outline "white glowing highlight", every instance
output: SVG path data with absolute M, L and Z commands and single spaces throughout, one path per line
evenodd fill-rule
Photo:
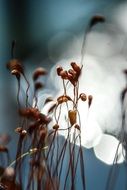
M 110 135 L 103 134 L 103 135 L 98 145 L 94 147 L 94 151 L 97 158 L 99 158 L 99 159 L 107 164 L 112 164 L 117 162 L 118 163 L 122 163 L 124 160 L 125 152 L 121 144 L 119 144 L 120 142 L 114 137 Z M 117 157 L 116 155 L 117 152 Z
M 107 24 L 103 33 L 91 32 L 88 36 L 86 43 L 86 52 L 84 60 L 83 65 L 82 75 L 80 79 L 80 86 L 79 90 L 81 94 L 83 91 L 86 95 L 93 94 L 93 100 L 90 110 L 88 107 L 88 101 L 80 103 L 78 107 L 81 119 L 81 144 L 86 148 L 94 148 L 95 156 L 107 164 L 112 164 L 114 160 L 115 155 L 119 142 L 117 138 L 121 131 L 121 127 L 122 115 L 121 108 L 120 95 L 126 84 L 125 77 L 123 73 L 123 69 L 127 69 L 127 65 L 126 56 L 123 51 L 124 47 L 125 39 L 125 35 L 127 31 L 125 17 L 126 19 L 127 5 L 123 8 L 120 8 L 114 13 L 119 15 L 115 16 L 116 25 Z M 70 66 L 70 62 L 74 61 L 80 63 L 81 58 L 80 54 L 81 46 L 83 38 L 81 36 L 77 37 L 72 35 L 72 39 L 70 44 L 67 44 L 66 48 L 58 53 L 61 55 L 61 59 L 57 60 L 57 64 L 52 69 L 49 77 L 48 84 L 52 84 L 55 94 L 55 98 L 63 94 L 62 80 L 61 82 L 58 76 L 56 76 L 56 69 L 57 65 L 60 65 L 67 70 Z M 66 108 L 63 106 L 62 114 L 60 118 L 61 128 L 68 128 L 66 117 Z M 122 143 L 120 144 L 118 152 L 118 158 L 117 162 L 121 164 L 124 160 Z M 49 53 L 54 51 L 54 39 L 48 44 L 51 44 Z M 66 138 L 68 134 L 66 130 L 62 131 L 62 130 L 58 133 Z M 72 97 L 72 89 L 70 86 L 67 91 L 68 95 Z M 51 55 L 52 60 L 56 60 L 56 57 L 53 58 L 53 52 Z M 71 133 L 74 134 L 74 130 L 72 129 Z M 79 145 L 79 141 L 76 141 L 77 145 Z M 42 112 L 47 109 L 43 108 Z M 123 30 L 117 30 L 118 28 Z M 57 48 L 58 46 L 61 44 L 57 44 Z M 55 120 L 52 121 L 55 123 Z

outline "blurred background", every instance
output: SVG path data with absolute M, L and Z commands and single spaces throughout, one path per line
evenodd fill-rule
M 120 0 L 0 0 L 0 122 L 0 133 L 8 133 L 12 136 L 12 140 L 10 144 L 11 152 L 12 156 L 15 152 L 15 148 L 14 146 L 16 139 L 14 129 L 17 125 L 18 121 L 17 109 L 16 100 L 16 83 L 15 78 L 12 77 L 6 68 L 6 64 L 11 57 L 11 42 L 15 39 L 17 43 L 15 53 L 15 57 L 22 60 L 28 76 L 30 76 L 32 72 L 36 67 L 41 66 L 45 67 L 49 70 L 56 62 L 59 57 L 59 53 L 64 50 L 69 41 L 78 36 L 83 34 L 91 16 L 97 13 L 101 14 L 105 16 L 107 21 L 110 22 L 111 20 L 113 10 L 126 1 Z M 87 184 L 87 190 L 103 190 L 105 187 L 107 177 L 110 167 L 101 162 L 96 158 L 91 150 L 87 150 L 85 155 L 87 164 L 86 166 Z M 121 165 L 117 183 L 115 190 L 126 190 L 125 181 L 127 177 L 125 174 L 125 167 Z

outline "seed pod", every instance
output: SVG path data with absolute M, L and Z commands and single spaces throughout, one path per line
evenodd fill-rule
M 55 124 L 53 127 L 54 130 L 58 130 L 59 126 L 58 124 Z
M 69 69 L 68 72 L 68 73 L 72 75 L 73 78 L 76 78 L 76 73 L 73 69 Z
M 77 117 L 77 111 L 75 110 L 69 110 L 68 115 L 70 122 L 71 125 L 74 125 L 76 123 Z
M 17 76 L 15 77 L 20 77 L 20 74 L 23 74 L 23 68 L 21 63 L 22 62 L 17 59 L 13 59 L 8 62 L 7 67 L 11 72 L 11 74 Z
M 62 76 L 60 74 L 62 70 L 63 72 L 63 68 L 60 66 L 58 66 L 56 70 L 57 70 L 57 75 L 60 76 Z
M 75 62 L 72 62 L 71 65 L 75 72 L 79 75 L 80 75 L 81 69 Z
M 15 129 L 15 133 L 16 132 L 20 134 L 22 131 L 22 127 L 18 127 Z
M 82 101 L 86 101 L 87 99 L 87 98 L 86 94 L 82 93 L 81 93 L 79 97 Z
M 15 133 L 16 132 L 22 136 L 23 137 L 25 137 L 27 133 L 27 131 L 22 129 L 22 127 L 19 127 L 15 129 Z
M 35 91 L 42 89 L 44 86 L 41 82 L 36 82 L 35 85 Z
M 68 78 L 68 74 L 66 70 L 65 71 L 61 71 L 60 74 L 61 78 L 67 80 Z
M 74 127 L 80 131 L 80 126 L 77 124 L 75 124 Z
M 57 98 L 58 104 L 61 104 L 65 102 L 73 100 L 68 96 L 63 96 L 65 95 L 61 96 Z
M 47 74 L 47 72 L 44 68 L 40 67 L 36 69 L 33 74 L 33 80 L 36 81 L 39 77 Z
M 94 96 L 90 95 L 88 97 L 88 106 L 90 107 L 92 103 L 93 97 Z
M 97 24 L 97 23 L 101 23 L 105 22 L 105 17 L 101 15 L 96 15 L 94 16 L 93 16 L 90 22 L 89 27 L 90 28 Z

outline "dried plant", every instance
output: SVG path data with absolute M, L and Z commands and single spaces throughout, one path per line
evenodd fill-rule
M 63 92 L 52 105 L 49 109 L 47 115 L 41 113 L 38 107 L 38 91 L 43 89 L 44 85 L 39 80 L 40 77 L 46 75 L 47 71 L 43 68 L 37 68 L 33 74 L 34 91 L 33 100 L 34 104 L 29 104 L 29 96 L 30 84 L 25 74 L 23 66 L 21 61 L 14 58 L 14 52 L 15 40 L 12 45 L 12 58 L 7 65 L 7 67 L 10 71 L 12 75 L 16 77 L 18 84 L 17 98 L 18 110 L 20 118 L 19 125 L 15 130 L 19 138 L 17 145 L 17 149 L 16 158 L 11 163 L 10 160 L 9 151 L 4 143 L 0 145 L 0 158 L 5 154 L 7 162 L 5 164 L 5 157 L 3 157 L 5 165 L 0 168 L 0 189 L 15 190 L 20 190 L 25 188 L 26 190 L 35 189 L 41 190 L 42 189 L 49 190 L 54 189 L 52 190 L 62 189 L 64 190 L 69 189 L 73 190 L 77 188 L 75 183 L 77 172 L 79 177 L 81 178 L 82 185 L 82 189 L 86 190 L 85 167 L 85 163 L 83 151 L 81 144 L 81 127 L 80 114 L 78 108 L 79 100 L 83 103 L 88 103 L 88 107 L 90 107 L 93 99 L 92 95 L 87 95 L 83 92 L 79 92 L 79 81 L 82 71 L 82 61 L 84 56 L 85 38 L 84 38 L 82 50 L 82 56 L 80 65 L 74 62 L 70 63 L 70 69 L 66 70 L 60 66 L 56 68 L 56 72 L 63 84 Z M 23 107 L 20 101 L 20 95 L 21 91 L 20 86 L 22 78 L 23 80 L 24 78 L 27 85 L 26 92 L 25 106 Z M 99 22 L 105 22 L 104 16 L 96 15 L 91 20 L 86 33 L 90 31 L 93 26 Z M 67 127 L 62 127 L 61 120 L 63 109 L 67 112 L 66 123 Z M 66 138 L 62 139 L 62 144 L 59 135 L 59 131 L 64 131 L 67 133 Z M 62 175 L 65 159 L 66 161 L 66 155 L 68 155 L 67 169 L 65 170 L 64 177 Z M 53 101 L 50 97 L 45 100 L 44 106 Z M 68 95 L 68 88 L 72 88 L 72 95 Z M 23 180 L 24 176 L 27 180 L 25 186 Z M 77 152 L 76 148 L 76 144 L 80 145 Z M 55 123 L 51 124 L 54 117 Z M 2 140 L 7 142 L 7 137 Z M 52 125 L 52 129 L 49 129 L 49 125 Z M 79 171 L 76 169 L 80 167 Z M 27 171 L 25 173 L 25 167 Z

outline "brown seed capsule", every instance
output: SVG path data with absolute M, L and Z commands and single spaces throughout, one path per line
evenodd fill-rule
M 82 101 L 86 101 L 87 99 L 87 98 L 86 94 L 82 93 L 81 93 L 79 97 Z
M 77 111 L 75 110 L 69 110 L 68 115 L 70 122 L 71 125 L 74 125 L 76 123 L 77 117 Z
M 76 73 L 73 69 L 69 69 L 68 72 L 68 73 L 72 75 L 73 78 L 76 78 Z
M 74 127 L 80 131 L 80 126 L 77 124 L 75 124 Z
M 63 68 L 60 66 L 58 66 L 56 70 L 57 70 L 57 74 L 59 77 L 62 70 L 63 72 Z
M 22 129 L 22 127 L 19 127 L 15 129 L 15 133 L 16 132 L 22 136 L 24 137 L 25 135 L 26 137 L 27 131 Z
M 65 71 L 61 71 L 60 74 L 61 78 L 67 80 L 68 78 L 68 74 L 66 70 Z
M 33 74 L 33 80 L 36 81 L 39 77 L 47 74 L 47 72 L 44 68 L 40 67 L 36 69 Z
M 105 22 L 105 17 L 101 15 L 96 15 L 94 16 L 93 16 L 90 22 L 89 27 L 90 28 L 97 24 L 97 23 L 101 23 Z
M 22 132 L 22 127 L 17 127 L 15 130 L 15 132 L 20 133 Z
M 35 91 L 42 89 L 44 86 L 41 82 L 36 82 L 35 85 Z
M 90 95 L 88 97 L 88 106 L 90 107 L 92 103 L 93 97 L 94 96 Z
M 11 74 L 16 76 L 19 77 L 21 73 L 22 75 L 23 73 L 23 68 L 21 63 L 22 62 L 17 59 L 13 59 L 9 61 L 7 65 L 7 67 L 11 72 Z
M 73 100 L 68 96 L 63 96 L 65 95 L 61 96 L 57 98 L 58 104 L 61 104 L 65 102 Z
M 59 126 L 58 124 L 55 124 L 53 127 L 54 130 L 58 130 Z
M 72 62 L 71 65 L 75 72 L 79 74 L 77 75 L 80 75 L 81 69 L 75 62 Z

